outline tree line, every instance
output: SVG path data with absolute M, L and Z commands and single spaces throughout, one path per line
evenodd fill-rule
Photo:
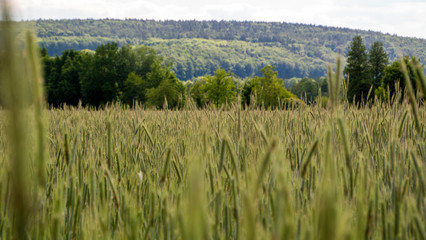
M 189 90 L 190 95 L 196 103 L 197 107 L 202 108 L 210 103 L 218 107 L 227 103 L 235 102 L 237 94 L 240 96 L 242 106 L 255 106 L 269 108 L 284 108 L 290 105 L 301 104 L 297 97 L 285 88 L 283 79 L 278 78 L 278 72 L 274 71 L 275 67 L 268 65 L 260 70 L 262 76 L 256 76 L 249 78 L 239 85 L 239 83 L 231 72 L 227 72 L 223 69 L 218 69 L 214 75 L 214 76 L 207 75 L 196 80 Z
M 364 45 L 362 36 L 355 36 L 349 44 L 346 55 L 346 65 L 343 72 L 347 86 L 346 93 L 347 100 L 351 103 L 356 103 L 371 101 L 376 98 L 382 101 L 387 101 L 393 99 L 398 91 L 402 94 L 400 100 L 404 99 L 405 84 L 405 79 L 403 71 L 403 63 L 407 68 L 407 72 L 412 86 L 416 93 L 418 85 L 415 79 L 424 78 L 424 67 L 421 63 L 419 58 L 407 55 L 394 61 L 390 61 L 382 42 L 377 41 L 373 43 L 369 49 Z M 318 101 L 319 93 L 327 99 L 328 94 L 327 90 L 328 86 L 327 80 L 324 76 L 316 79 L 306 77 L 302 79 L 297 79 L 291 84 L 290 91 L 300 98 L 309 103 Z
M 375 95 L 378 99 L 385 100 L 392 98 L 397 91 L 401 91 L 403 100 L 405 87 L 405 78 L 402 70 L 404 65 L 406 66 L 408 75 L 415 92 L 417 89 L 416 79 L 424 78 L 423 66 L 418 58 L 414 56 L 404 56 L 400 59 L 394 61 L 390 63 L 389 58 L 383 46 L 383 43 L 377 41 L 373 43 L 368 52 L 361 36 L 355 36 L 351 42 L 346 55 L 347 59 L 347 63 L 344 69 L 344 75 L 348 82 L 347 98 L 349 102 L 357 103 L 374 99 Z
M 84 105 L 99 107 L 110 102 L 120 102 L 131 106 L 136 102 L 153 107 L 162 108 L 166 102 L 168 108 L 180 108 L 184 106 L 188 95 L 200 108 L 210 105 L 219 107 L 227 103 L 235 102 L 238 98 L 244 106 L 262 106 L 268 108 L 284 107 L 288 104 L 299 104 L 302 98 L 308 105 L 319 101 L 318 97 L 322 95 L 322 106 L 327 100 L 328 92 L 327 77 L 297 79 L 293 78 L 288 80 L 281 79 L 275 66 L 267 65 L 260 69 L 258 76 L 252 76 L 243 80 L 235 76 L 232 72 L 222 68 L 217 68 L 212 74 L 208 74 L 190 81 L 181 82 L 174 72 L 172 61 L 159 55 L 153 48 L 146 46 L 137 46 L 127 45 L 119 47 L 117 43 L 108 43 L 97 46 L 96 51 L 86 50 L 82 51 L 64 50 L 60 56 L 49 57 L 47 50 L 43 47 L 42 52 L 48 103 L 55 108 L 63 104 L 76 105 L 80 102 Z M 357 103 L 376 97 L 385 101 L 399 89 L 403 91 L 405 84 L 400 60 L 389 63 L 389 58 L 381 42 L 375 42 L 368 51 L 360 36 L 356 36 L 351 42 L 346 55 L 347 63 L 343 73 L 348 84 L 347 95 L 349 102 Z M 415 79 L 415 75 L 424 73 L 415 69 L 423 69 L 418 58 L 405 56 L 403 60 L 408 67 L 410 79 Z M 411 82 L 415 90 L 418 84 Z
M 146 46 L 136 46 L 127 45 L 119 48 L 117 43 L 110 43 L 99 45 L 95 51 L 86 51 L 64 50 L 60 56 L 50 57 L 45 47 L 41 50 L 43 63 L 48 104 L 54 107 L 64 105 L 76 105 L 80 103 L 90 106 L 98 107 L 111 102 L 120 102 L 130 106 L 137 102 L 149 107 L 160 107 L 176 108 L 184 107 L 188 93 L 199 108 L 209 105 L 220 107 L 227 103 L 236 102 L 237 95 L 241 95 L 241 103 L 248 105 L 252 104 L 268 107 L 282 107 L 290 101 L 296 101 L 297 97 L 284 88 L 284 80 L 278 77 L 278 72 L 274 70 L 275 66 L 265 66 L 260 72 L 264 75 L 250 78 L 245 84 L 231 72 L 219 68 L 211 75 L 206 75 L 201 77 L 193 83 L 189 81 L 185 83 L 178 79 L 172 69 L 172 62 L 157 54 L 155 50 Z M 252 101 L 253 95 L 256 95 L 256 100 Z
M 137 100 L 154 106 L 159 106 L 163 104 L 165 98 L 167 98 L 168 104 L 172 108 L 182 106 L 186 95 L 185 87 L 171 69 L 171 62 L 158 55 L 153 49 L 144 46 L 136 47 L 128 45 L 120 47 L 115 43 L 109 43 L 98 46 L 95 52 L 68 50 L 63 51 L 61 56 L 49 57 L 46 49 L 42 49 L 42 54 L 48 103 L 55 107 L 65 104 L 77 105 L 81 100 L 82 104 L 97 107 L 113 101 L 117 101 L 131 105 Z

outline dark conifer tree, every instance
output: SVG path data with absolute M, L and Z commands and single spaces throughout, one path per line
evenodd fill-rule
M 349 46 L 349 50 L 347 54 L 347 64 L 344 70 L 344 73 L 349 80 L 348 93 L 348 100 L 351 102 L 359 102 L 362 97 L 365 101 L 372 83 L 369 75 L 368 60 L 366 48 L 362 40 L 362 36 L 355 36 Z
M 381 42 L 375 41 L 377 42 L 374 42 L 368 54 L 368 63 L 370 70 L 370 75 L 372 79 L 373 88 L 376 89 L 381 85 L 385 67 L 388 65 L 389 60 L 387 55 L 383 47 L 383 43 Z

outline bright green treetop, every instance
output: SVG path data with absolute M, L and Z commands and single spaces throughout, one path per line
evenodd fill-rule
M 286 98 L 296 97 L 284 88 L 283 83 L 283 79 L 277 78 L 278 72 L 274 70 L 276 66 L 266 66 L 259 71 L 264 75 L 261 77 L 255 77 L 252 81 L 251 85 L 253 86 L 252 92 L 256 94 L 257 100 L 257 105 L 264 105 L 265 108 L 271 107 L 275 107 L 279 106 L 280 101 Z
M 235 86 L 234 80 L 231 73 L 227 72 L 223 69 L 218 69 L 214 76 L 206 76 L 205 78 L 206 84 L 205 88 L 207 93 L 208 98 L 218 107 L 224 103 L 228 102 L 233 101 L 236 95 Z

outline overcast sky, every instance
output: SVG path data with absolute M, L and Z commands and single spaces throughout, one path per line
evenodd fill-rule
M 301 23 L 330 26 L 346 27 L 367 30 L 374 30 L 398 35 L 422 38 L 426 39 L 426 0 L 324 0 L 318 1 L 310 0 L 184 0 L 47 0 L 14 0 L 15 18 L 20 19 L 40 19 L 89 18 L 131 18 L 165 20 L 163 19 L 231 20 L 280 21 L 295 23 Z

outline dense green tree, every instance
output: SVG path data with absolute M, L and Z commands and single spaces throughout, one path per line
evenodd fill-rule
M 206 76 L 205 79 L 206 85 L 205 87 L 208 98 L 212 103 L 218 107 L 225 103 L 233 101 L 236 95 L 236 89 L 234 80 L 231 73 L 227 72 L 223 69 L 217 69 L 214 76 Z
M 146 88 L 154 88 L 158 86 L 164 79 L 168 78 L 172 71 L 172 64 L 170 61 L 166 62 L 164 58 L 158 55 L 155 50 L 149 47 L 143 46 L 139 46 L 134 49 L 135 59 L 136 57 L 135 64 L 135 73 L 139 75 L 144 79 L 146 79 Z
M 163 80 L 168 79 L 172 73 L 170 64 L 165 62 L 163 58 L 157 55 L 153 49 L 145 46 L 135 47 L 128 45 L 119 48 L 117 44 L 113 43 L 109 43 L 98 47 L 94 56 L 87 64 L 86 72 L 82 80 L 82 92 L 85 103 L 96 106 L 116 100 L 121 100 L 127 104 L 132 104 L 133 100 L 143 102 L 147 102 L 146 89 L 150 89 L 157 88 Z
M 148 102 L 151 106 L 155 106 L 157 108 L 171 108 L 171 109 L 183 107 L 186 97 L 185 92 L 186 88 L 174 75 L 164 80 L 155 88 L 147 89 L 147 98 Z
M 404 82 L 404 77 L 402 72 L 401 71 L 401 66 L 400 61 L 395 61 L 390 65 L 384 68 L 384 76 L 382 80 L 383 85 L 385 89 L 389 88 L 390 92 L 391 95 L 395 94 L 396 88 L 400 88 L 404 85 L 403 80 Z
M 202 79 L 197 79 L 193 85 L 190 89 L 190 94 L 192 98 L 195 102 L 197 106 L 197 107 L 201 108 L 205 106 L 208 102 L 208 97 L 207 97 L 205 80 L 201 78 Z
M 253 89 L 255 81 L 252 79 L 250 79 L 246 81 L 242 89 L 242 103 L 245 108 L 246 104 L 248 107 L 251 103 L 251 100 L 253 92 Z M 252 103 L 255 104 L 257 103 Z
M 300 78 L 293 77 L 289 79 L 285 79 L 284 82 L 284 86 L 286 89 L 290 89 L 293 85 L 298 83 L 301 79 L 302 78 Z
M 293 84 L 290 90 L 291 92 L 301 99 L 305 100 L 307 103 L 311 103 L 315 101 L 315 99 L 318 95 L 318 84 L 314 79 L 308 78 L 303 78 L 302 80 L 295 84 Z
M 119 49 L 117 43 L 108 43 L 108 44 L 99 46 L 96 50 L 93 60 L 87 63 L 89 65 L 86 69 L 85 77 L 82 81 L 82 93 L 85 103 L 95 106 L 98 106 L 114 100 L 118 100 L 119 94 L 120 80 L 124 82 L 124 79 L 120 79 L 120 75 L 125 73 L 118 71 L 122 69 L 119 65 L 119 54 L 118 56 Z
M 344 70 L 344 73 L 349 80 L 348 93 L 348 99 L 351 103 L 355 101 L 357 102 L 361 101 L 361 99 L 365 100 L 372 84 L 371 79 L 369 75 L 368 60 L 366 48 L 362 41 L 362 37 L 358 35 L 359 36 L 354 37 L 351 43 L 350 42 L 349 50 L 347 54 L 347 64 Z
M 42 56 L 45 72 L 44 71 L 46 82 L 48 103 L 54 106 L 58 106 L 64 103 L 71 105 L 77 105 L 82 98 L 81 92 L 80 75 L 84 67 L 84 54 L 80 52 L 72 50 L 63 51 L 62 55 L 54 58 L 49 58 L 46 51 L 42 52 Z
M 267 108 L 272 107 L 272 108 L 279 107 L 279 104 L 283 102 L 283 100 L 287 98 L 291 98 L 296 97 L 284 88 L 283 79 L 277 78 L 278 72 L 274 71 L 275 66 L 266 66 L 261 69 L 262 77 L 256 77 L 251 80 L 253 85 L 252 92 L 256 95 L 257 103 L 259 106 L 261 105 Z
M 78 54 L 74 59 L 67 59 L 67 60 L 62 68 L 61 78 L 58 85 L 59 95 L 60 96 L 59 101 L 65 103 L 72 105 L 77 105 L 79 101 L 80 101 L 82 97 L 81 92 L 81 88 L 79 79 L 79 75 L 82 69 L 81 62 L 81 55 Z
M 373 88 L 374 90 L 381 86 L 383 76 L 385 67 L 388 65 L 389 60 L 383 46 L 383 43 L 377 41 L 375 42 L 374 42 L 368 54 L 368 63 L 370 71 L 370 75 L 372 79 Z
M 321 77 L 317 79 L 317 81 L 321 89 L 321 95 L 324 96 L 328 96 L 328 82 L 326 77 Z
M 132 106 L 135 101 L 140 102 L 144 101 L 145 93 L 145 83 L 140 76 L 133 72 L 131 72 L 128 76 L 124 83 L 124 85 L 121 100 L 122 98 L 122 102 L 131 106 Z
M 173 107 L 177 106 L 176 94 L 173 93 L 174 89 L 178 89 L 180 95 L 185 96 L 185 92 L 182 88 L 182 85 L 172 70 L 172 63 L 157 54 L 152 48 L 144 46 L 138 47 L 127 45 L 119 48 L 117 43 L 110 43 L 98 47 L 96 52 L 67 50 L 63 52 L 61 56 L 50 58 L 47 53 L 46 49 L 42 50 L 42 56 L 44 67 L 48 100 L 49 104 L 54 106 L 58 106 L 64 103 L 74 105 L 76 105 L 81 99 L 85 105 L 99 106 L 112 101 L 121 101 L 126 104 L 131 104 L 135 101 L 147 103 L 147 89 L 151 89 L 152 93 L 156 91 L 170 99 L 169 105 Z M 150 97 L 150 103 L 157 102 L 151 93 Z M 170 92 L 164 89 L 169 86 L 173 88 Z
M 165 59 L 157 54 L 155 50 L 149 47 L 145 46 L 140 46 L 136 47 L 130 46 L 126 46 L 121 48 L 120 54 L 120 58 L 124 60 L 126 63 L 121 65 L 126 69 L 122 72 L 132 72 L 136 75 L 132 77 L 139 76 L 143 80 L 143 84 L 139 84 L 138 89 L 144 89 L 141 91 L 139 91 L 137 99 L 141 102 L 147 102 L 146 89 L 157 88 L 163 80 L 171 78 L 175 78 L 175 74 L 171 70 L 172 66 L 170 61 L 165 61 Z
M 43 73 L 43 77 L 45 78 L 45 82 L 44 82 L 47 86 L 47 80 L 50 76 L 53 69 L 53 60 L 50 56 L 49 58 L 48 52 L 46 48 L 41 48 L 41 55 L 40 53 L 43 68 L 44 72 Z
M 384 75 L 382 81 L 382 89 L 376 93 L 378 96 L 381 92 L 381 96 L 385 90 L 389 89 L 390 93 L 390 97 L 394 95 L 396 91 L 396 87 L 400 89 L 402 95 L 404 94 L 405 86 L 405 80 L 404 75 L 402 71 L 401 60 L 396 60 L 390 65 L 385 67 L 384 71 Z M 417 88 L 417 85 L 414 71 L 413 66 L 419 66 L 419 59 L 415 57 L 404 56 L 402 59 L 405 63 L 407 67 L 408 74 L 415 92 Z

